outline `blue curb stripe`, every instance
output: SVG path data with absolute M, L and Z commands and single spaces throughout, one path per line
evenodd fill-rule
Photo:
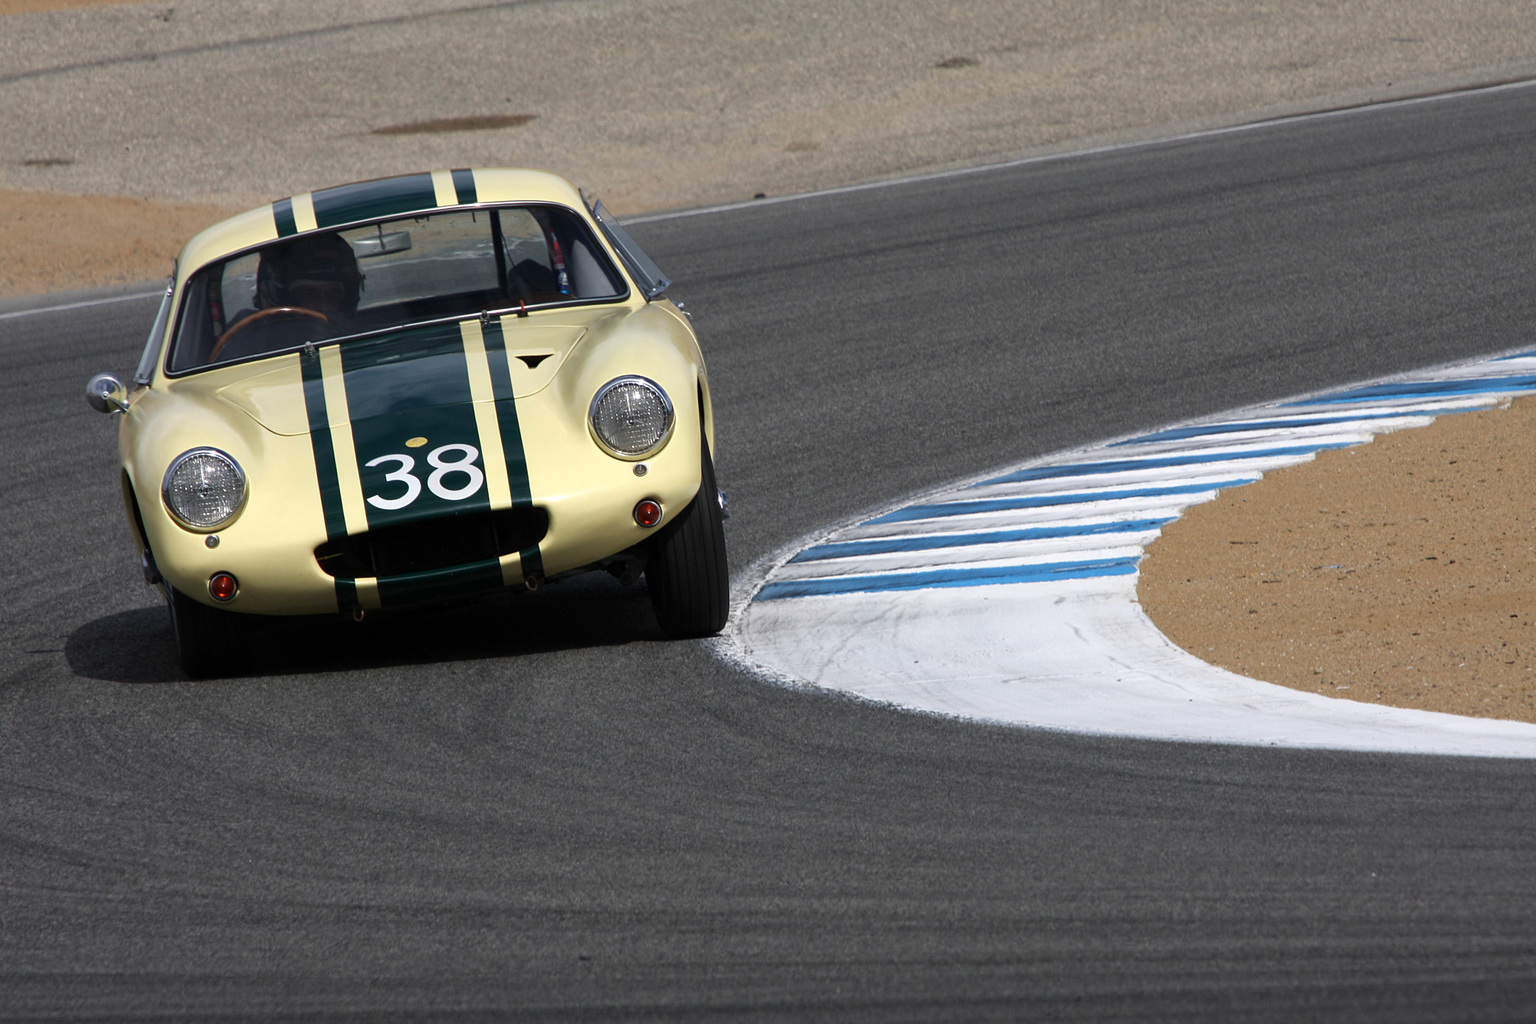
M 1046 493 L 970 498 L 908 506 L 882 514 L 793 555 L 784 565 L 818 564 L 845 575 L 764 581 L 752 601 L 824 596 L 890 593 L 1129 576 L 1136 574 L 1147 538 L 1178 517 L 1148 513 L 1174 510 L 1262 478 L 1251 463 L 1295 464 L 1324 451 L 1352 448 L 1398 421 L 1409 423 L 1488 406 L 1498 397 L 1536 393 L 1536 372 L 1443 380 L 1410 379 L 1366 385 L 1233 415 L 1264 416 L 1171 427 L 1100 447 L 1118 458 L 1030 466 L 944 493 L 957 498 L 978 488 L 1035 483 Z M 966 532 L 925 532 L 955 528 L 937 524 L 956 517 L 1056 509 L 1077 505 L 1087 522 L 1062 522 L 1063 511 L 1038 526 L 970 522 Z M 958 556 L 920 553 L 969 548 L 994 560 L 1048 556 L 1035 542 L 1069 541 L 1048 554 L 1069 560 L 1006 565 L 950 564 Z M 1129 487 L 1123 479 L 1108 487 L 1110 474 L 1159 473 L 1180 482 Z M 907 561 L 931 563 L 921 568 L 881 567 L 858 559 L 907 554 L 916 556 Z M 1103 505 L 1114 502 L 1138 502 L 1141 518 L 1116 519 Z M 1239 435 L 1275 431 L 1280 437 L 1250 440 L 1270 447 L 1244 447 Z M 932 521 L 937 525 L 882 531 L 861 528 Z M 1141 458 L 1130 446 L 1168 445 Z M 1499 358 L 1504 361 L 1536 358 L 1533 350 Z M 1200 470 L 1223 479 L 1191 481 Z M 1316 439 L 1294 436 L 1305 429 L 1315 431 Z M 879 532 L 908 534 L 904 536 L 867 536 Z M 1077 489 L 1058 492 L 1051 482 Z M 847 559 L 853 563 L 835 566 L 826 563 Z M 1210 451 L 1218 443 L 1229 450 Z
M 981 513 L 1142 498 L 1168 497 L 1214 491 L 1251 483 L 1261 478 L 1259 474 L 1213 482 L 1161 487 L 1061 494 L 1033 495 L 1009 498 L 955 502 L 942 504 L 911 506 L 865 521 L 862 526 L 959 516 Z
M 1536 389 L 1536 374 L 1504 377 L 1466 379 L 1436 382 L 1422 381 L 1403 382 L 1370 386 L 1298 402 L 1288 403 L 1288 407 L 1325 404 L 1339 404 L 1370 401 L 1384 398 L 1399 399 L 1429 399 L 1460 395 L 1471 395 L 1521 391 Z
M 1276 448 L 1169 456 L 1161 458 L 1115 460 L 1102 462 L 1034 467 L 971 485 L 975 487 L 1057 478 L 1170 468 L 1225 462 L 1272 458 L 1302 457 L 1321 451 L 1353 446 L 1359 442 L 1330 442 L 1308 445 Z
M 1158 518 L 1074 526 L 1041 527 L 978 533 L 937 535 L 829 543 L 808 548 L 790 558 L 789 563 L 795 563 L 874 555 L 1063 538 L 1142 533 L 1160 529 L 1175 517 Z
M 754 600 L 762 600 L 861 593 L 873 593 L 1081 579 L 1135 574 L 1139 559 L 1135 557 L 1057 563 L 993 567 L 950 568 L 914 573 L 786 581 L 767 584 L 755 595 Z
M 1116 447 L 1196 438 L 1223 434 L 1345 424 L 1372 420 L 1410 418 L 1415 416 L 1432 418 L 1436 413 L 1397 412 L 1368 413 L 1298 419 L 1238 421 L 1200 426 L 1170 429 L 1113 443 L 1110 447 Z

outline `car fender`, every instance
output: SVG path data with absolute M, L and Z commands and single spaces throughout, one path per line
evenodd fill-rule
M 169 383 L 134 394 L 119 437 L 127 487 L 136 498 L 143 545 L 148 546 L 159 572 L 170 585 L 202 603 L 213 603 L 207 592 L 207 579 L 218 571 L 239 571 L 234 567 L 261 563 L 268 553 L 292 546 L 294 537 L 325 539 L 325 526 L 309 439 L 306 435 L 281 435 L 266 429 L 234 407 L 212 395 L 217 377 Z M 246 498 L 239 513 L 228 524 L 213 530 L 192 529 L 179 523 L 169 512 L 162 497 L 163 478 L 172 461 L 186 451 L 203 446 L 218 449 L 237 461 L 246 479 Z M 309 577 L 322 575 L 305 563 L 288 570 L 298 578 L 282 591 L 302 590 Z M 333 611 L 334 604 L 321 601 L 303 612 Z

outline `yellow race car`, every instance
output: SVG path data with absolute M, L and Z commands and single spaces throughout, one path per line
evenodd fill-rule
M 611 216 L 559 177 L 524 169 L 445 170 L 352 184 L 282 199 L 206 229 L 183 248 L 131 387 L 108 373 L 91 378 L 86 400 L 102 412 L 119 413 L 122 498 L 147 579 L 166 595 L 183 670 L 195 677 L 240 672 L 251 616 L 335 613 L 358 619 L 371 612 L 456 600 L 602 568 L 630 583 L 644 575 L 659 624 L 672 637 L 717 633 L 728 616 L 728 585 L 722 525 L 725 501 L 712 476 L 713 422 L 707 373 L 688 315 L 662 294 L 669 282 Z

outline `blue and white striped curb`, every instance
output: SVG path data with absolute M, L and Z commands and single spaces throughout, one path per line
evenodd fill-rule
M 1536 350 L 1523 352 L 1252 408 L 1045 458 L 935 493 L 817 536 L 749 571 L 736 584 L 739 612 L 725 643 L 729 656 L 776 677 L 836 689 L 923 710 L 1076 731 L 1177 739 L 1536 757 L 1536 726 L 1377 707 L 1306 694 L 1245 679 L 1195 660 L 1164 639 L 1141 611 L 1135 595 L 1136 570 L 1147 545 L 1186 508 L 1325 451 L 1367 443 L 1375 434 L 1428 424 L 1439 415 L 1493 407 L 1536 390 Z

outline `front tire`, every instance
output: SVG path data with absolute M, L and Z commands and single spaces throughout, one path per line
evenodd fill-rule
M 701 480 L 698 494 L 653 543 L 644 573 L 656 618 L 663 631 L 673 638 L 695 638 L 717 634 L 727 621 L 729 610 L 729 585 L 725 544 L 718 492 L 706 440 L 701 457 Z
M 244 617 L 238 613 L 215 609 L 194 600 L 167 585 L 166 589 L 173 631 L 181 668 L 189 678 L 199 679 L 240 674 L 247 666 L 249 657 L 248 627 Z

